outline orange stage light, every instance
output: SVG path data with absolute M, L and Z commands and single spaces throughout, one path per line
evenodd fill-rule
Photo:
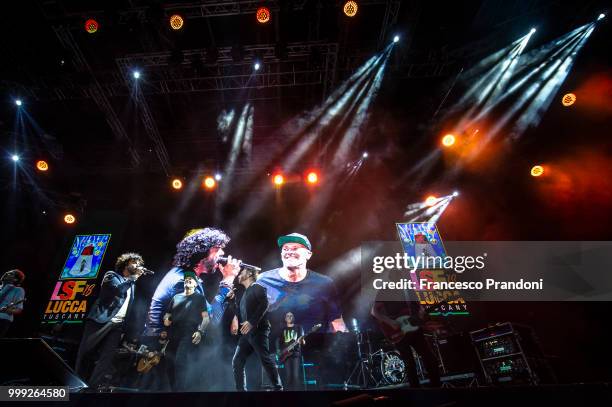
M 275 174 L 273 178 L 273 182 L 276 186 L 280 186 L 285 183 L 283 182 L 285 181 L 283 175 L 281 174 Z
M 74 224 L 76 221 L 76 217 L 73 215 L 69 213 L 64 216 L 64 222 L 67 224 Z
M 575 94 L 573 93 L 568 93 L 563 96 L 562 101 L 563 106 L 568 107 L 572 105 L 576 102 L 577 98 Z
M 179 30 L 183 27 L 184 23 L 182 16 L 178 14 L 175 14 L 171 16 L 169 20 L 170 26 L 173 30 Z
M 48 170 L 49 168 L 49 166 L 47 162 L 43 160 L 40 160 L 36 162 L 36 168 L 40 171 L 44 172 Z
M 434 197 L 436 196 L 431 195 L 426 198 L 425 203 L 426 206 L 432 206 L 436 203 L 438 198 Z
M 315 184 L 317 183 L 319 178 L 317 173 L 313 171 L 310 171 L 307 175 L 306 179 L 309 184 Z
M 96 20 L 92 19 L 87 19 L 84 25 L 85 30 L 90 34 L 92 34 L 98 31 L 99 25 L 99 24 Z
M 183 184 L 181 180 L 177 178 L 176 178 L 174 179 L 173 179 L 171 184 L 173 189 L 178 190 L 182 188 Z
M 357 14 L 358 8 L 358 4 L 354 1 L 346 1 L 344 5 L 343 10 L 344 14 L 349 17 L 353 17 Z
M 446 134 L 442 139 L 442 144 L 446 147 L 450 147 L 455 144 L 456 140 L 456 137 L 452 134 Z
M 211 190 L 215 188 L 216 184 L 216 183 L 215 179 L 211 176 L 207 176 L 204 180 L 203 184 L 205 188 Z
M 533 177 L 538 177 L 544 174 L 544 170 L 543 166 L 539 165 L 536 165 L 531 168 L 531 172 L 530 172 Z
M 270 10 L 266 7 L 261 7 L 257 9 L 256 14 L 257 21 L 262 24 L 266 23 L 270 21 Z

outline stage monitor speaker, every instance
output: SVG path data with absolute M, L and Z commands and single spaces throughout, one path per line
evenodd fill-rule
M 0 369 L 0 386 L 14 385 L 21 386 L 68 386 L 70 392 L 75 392 L 87 387 L 86 383 L 79 378 L 74 372 L 44 340 L 39 338 L 2 338 L 0 342 L 0 360 L 2 360 L 2 369 Z

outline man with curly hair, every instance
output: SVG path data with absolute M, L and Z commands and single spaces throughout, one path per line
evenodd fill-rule
M 79 376 L 93 388 L 110 384 L 114 374 L 114 359 L 115 351 L 120 345 L 126 329 L 134 297 L 134 284 L 144 272 L 144 260 L 138 253 L 123 253 L 116 261 L 115 270 L 106 272 L 103 278 L 98 298 L 93 305 L 87 317 L 83 335 L 78 351 L 75 370 Z
M 163 316 L 167 312 L 170 302 L 175 295 L 184 291 L 184 272 L 194 271 L 197 277 L 195 291 L 206 297 L 211 323 L 218 323 L 222 316 L 226 302 L 224 300 L 230 292 L 233 285 L 233 281 L 239 270 L 239 260 L 233 259 L 229 256 L 226 266 L 220 266 L 217 262 L 218 258 L 224 255 L 224 249 L 230 239 L 223 231 L 215 228 L 204 228 L 190 231 L 177 245 L 177 249 L 173 262 L 173 268 L 167 272 L 157 287 L 151 301 L 146 324 L 145 336 L 157 336 L 164 327 L 163 322 Z

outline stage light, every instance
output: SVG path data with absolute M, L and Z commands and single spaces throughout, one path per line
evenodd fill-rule
M 426 198 L 425 203 L 426 206 L 432 206 L 437 202 L 437 198 L 435 196 L 431 195 Z
M 603 17 L 604 19 L 606 15 L 602 13 L 600 14 L 599 15 L 597 19 L 598 21 L 603 19 Z
M 395 35 L 393 39 L 394 44 L 395 43 L 399 42 L 400 38 L 399 35 Z
M 182 188 L 183 184 L 181 180 L 177 178 L 176 178 L 174 179 L 173 179 L 171 184 L 173 189 L 178 190 Z
M 273 178 L 273 183 L 277 186 L 281 186 L 283 183 L 284 185 L 284 178 L 282 174 L 275 174 Z
M 134 79 L 139 79 L 141 75 L 139 71 L 135 70 L 137 71 L 133 71 L 132 75 Z
M 73 215 L 69 213 L 65 215 L 63 219 L 66 224 L 74 224 L 76 221 L 76 217 Z
M 368 157 L 368 153 L 366 152 L 365 151 L 362 155 L 362 158 L 367 158 Z
M 343 11 L 346 16 L 350 17 L 354 17 L 357 13 L 358 9 L 358 4 L 354 1 L 346 1 L 343 7 Z
M 457 197 L 459 194 L 459 192 L 458 191 L 454 191 L 452 195 L 453 197 Z
M 12 161 L 14 162 L 18 162 L 20 159 L 19 155 L 13 154 L 11 157 Z
M 94 19 L 87 19 L 84 26 L 87 33 L 92 34 L 98 31 L 99 26 L 98 22 Z
M 568 107 L 572 105 L 576 102 L 577 97 L 576 96 L 574 93 L 568 93 L 563 96 L 562 101 L 563 106 Z
M 216 173 L 214 177 L 216 181 L 220 181 L 222 179 L 222 175 L 220 173 Z
M 530 33 L 531 34 L 535 33 L 536 31 L 536 29 L 535 28 L 531 28 Z
M 308 184 L 316 184 L 318 181 L 318 175 L 316 172 L 312 171 L 310 171 L 307 175 L 306 179 Z
M 174 30 L 179 30 L 183 27 L 184 23 L 182 16 L 178 14 L 173 14 L 175 15 L 170 16 L 169 23 L 170 23 L 170 27 Z
M 204 180 L 203 184 L 206 189 L 211 190 L 215 188 L 216 184 L 216 182 L 214 178 L 210 176 L 207 176 Z
M 18 106 L 22 106 L 23 102 L 21 101 L 23 100 L 17 99 L 16 98 L 15 103 Z
M 254 70 L 257 71 L 259 70 L 261 66 L 259 62 L 256 62 L 254 65 Z
M 270 21 L 270 10 L 266 7 L 259 7 L 256 12 L 256 18 L 259 23 L 264 24 Z
M 456 137 L 452 134 L 446 134 L 442 139 L 442 144 L 446 147 L 450 147 L 455 144 L 456 140 Z
M 40 171 L 44 172 L 48 170 L 49 168 L 49 166 L 47 162 L 43 160 L 40 160 L 36 162 L 36 168 Z
M 536 165 L 531 168 L 531 174 L 533 177 L 537 177 L 541 176 L 544 172 L 544 168 L 540 165 Z

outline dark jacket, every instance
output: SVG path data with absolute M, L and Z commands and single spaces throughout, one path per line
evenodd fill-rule
M 92 307 L 87 317 L 87 319 L 100 323 L 106 323 L 112 319 L 117 313 L 124 303 L 128 294 L 128 290 L 132 289 L 132 294 L 130 298 L 130 304 L 128 304 L 128 311 L 125 318 L 129 315 L 130 309 L 134 299 L 134 289 L 133 291 L 134 282 L 113 271 L 109 271 L 104 275 L 98 298 Z
M 243 294 L 239 304 L 240 312 L 239 318 L 241 323 L 247 321 L 256 329 L 263 329 L 270 328 L 270 323 L 267 318 L 268 302 L 266 290 L 263 286 L 256 284 L 252 284 Z

